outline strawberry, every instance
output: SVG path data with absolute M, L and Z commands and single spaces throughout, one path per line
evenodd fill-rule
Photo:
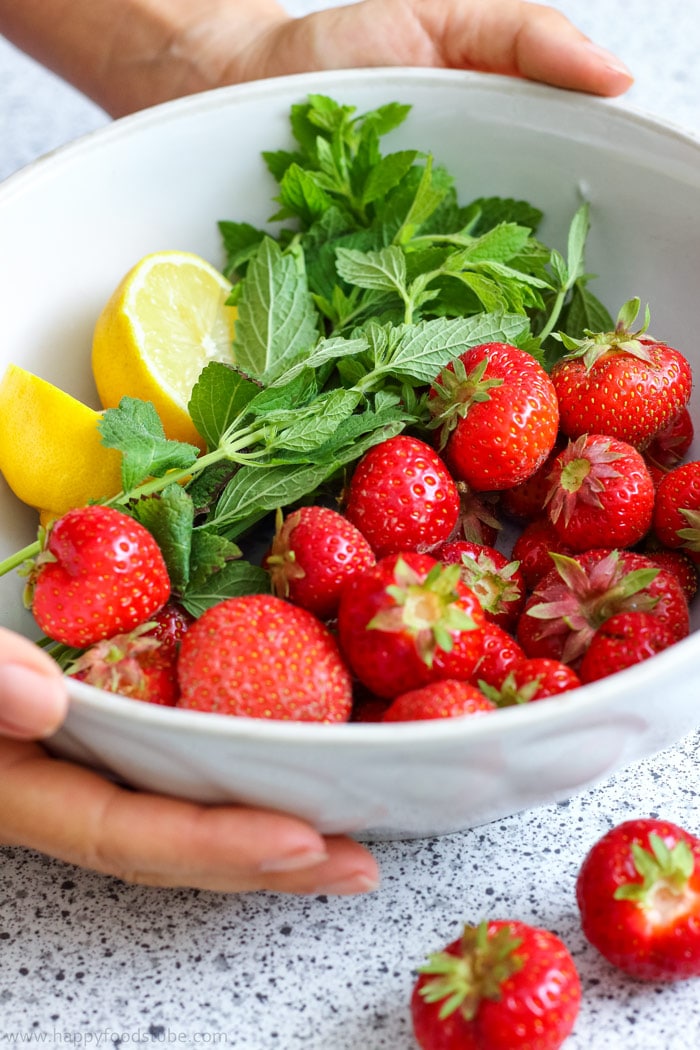
M 698 568 L 692 560 L 686 553 L 678 549 L 661 548 L 657 549 L 646 547 L 642 552 L 654 564 L 671 572 L 678 578 L 686 598 L 689 603 L 693 600 L 698 590 Z
M 98 505 L 90 505 L 69 511 L 51 525 L 46 534 L 43 548 L 30 572 L 28 599 L 38 625 L 47 636 L 60 643 L 82 649 L 106 638 L 131 631 L 148 620 L 167 600 L 170 594 L 170 584 L 163 556 L 154 538 L 140 523 L 114 508 Z
M 384 713 L 382 722 L 400 722 L 449 718 L 495 711 L 496 705 L 476 687 L 464 681 L 444 680 L 439 682 L 435 682 L 403 694 L 394 699 Z
M 639 611 L 629 611 L 614 615 L 605 621 L 594 633 L 579 667 L 580 680 L 585 683 L 603 678 L 651 657 L 674 643 L 676 639 L 671 628 L 651 613 Z
M 653 520 L 654 530 L 661 543 L 670 548 L 681 548 L 695 564 L 700 566 L 700 461 L 692 461 L 674 468 L 661 480 L 657 488 Z
M 353 573 L 375 563 L 375 557 L 367 540 L 351 522 L 337 511 L 323 506 L 306 506 L 283 517 L 278 513 L 276 532 L 269 552 L 262 563 L 269 573 L 273 591 L 278 597 L 286 598 L 325 621 L 336 616 L 341 587 Z
M 694 435 L 694 425 L 688 408 L 684 407 L 667 426 L 658 432 L 644 450 L 644 457 L 648 464 L 656 467 L 665 472 L 677 466 L 682 462 L 692 443 Z
M 554 565 L 551 554 L 556 553 L 570 555 L 575 552 L 564 542 L 549 518 L 541 518 L 529 522 L 515 540 L 512 550 L 512 557 L 519 562 L 520 570 L 528 591 L 533 590 L 545 574 L 551 571 Z
M 443 951 L 430 955 L 428 963 L 421 967 L 411 998 L 412 1023 L 417 1041 L 422 1050 L 514 1050 L 519 1047 L 529 1050 L 557 1050 L 572 1030 L 580 1006 L 581 985 L 573 959 L 562 941 L 551 932 L 516 921 L 491 920 L 475 927 L 466 926 L 461 937 L 448 944 Z
M 454 476 L 478 491 L 501 490 L 517 485 L 534 473 L 550 453 L 557 436 L 559 414 L 555 390 L 547 373 L 529 353 L 505 343 L 487 343 L 469 349 L 443 369 L 431 388 L 429 405 L 432 416 L 431 426 L 438 430 L 439 445 Z
M 498 688 L 512 668 L 526 658 L 525 653 L 513 636 L 494 623 L 487 621 L 481 631 L 483 639 L 482 652 L 475 666 L 471 679 L 472 684 L 484 682 L 491 686 Z
M 567 665 L 557 660 L 542 658 L 528 658 L 518 663 L 511 669 L 497 688 L 489 685 L 485 681 L 478 684 L 488 698 L 499 708 L 518 705 L 531 702 L 570 691 L 581 685 L 580 677 Z
M 670 424 L 687 404 L 691 393 L 692 377 L 690 365 L 679 351 L 646 335 L 649 319 L 648 307 L 643 326 L 635 331 L 630 330 L 639 311 L 640 299 L 632 299 L 621 308 L 614 332 L 587 333 L 582 341 L 563 335 L 559 336 L 570 353 L 553 367 L 551 376 L 559 402 L 561 430 L 572 439 L 585 434 L 606 434 L 641 449 Z
M 650 528 L 654 504 L 654 486 L 642 456 L 634 447 L 613 437 L 585 434 L 570 443 L 554 460 L 550 476 L 550 487 L 545 501 L 550 519 L 566 545 L 574 551 L 581 552 L 593 547 L 629 547 L 640 541 Z
M 639 610 L 649 612 L 672 629 L 675 641 L 689 634 L 689 612 L 682 588 L 673 574 L 659 568 L 642 555 L 627 551 L 595 549 L 572 557 L 554 554 L 555 568 L 542 579 L 529 599 L 519 619 L 516 634 L 518 641 L 529 657 L 545 656 L 573 664 L 582 657 L 598 627 L 617 612 Z
M 99 688 L 135 699 L 165 706 L 173 706 L 178 698 L 177 658 L 180 640 L 194 619 L 185 611 L 169 601 L 150 621 L 128 633 L 101 640 L 79 656 L 68 671 L 71 676 Z
M 375 566 L 353 576 L 342 590 L 338 616 L 338 630 L 341 648 L 356 677 L 378 697 L 394 697 L 434 681 L 453 679 L 469 680 L 481 652 L 482 636 L 479 629 L 486 621 L 477 597 L 459 580 L 459 566 L 443 566 L 429 555 L 406 552 L 380 559 Z
M 586 856 L 578 874 L 576 892 L 583 932 L 590 943 L 613 965 L 635 978 L 650 981 L 672 981 L 700 976 L 700 840 L 675 824 L 657 819 L 630 819 L 616 826 L 595 843 Z
M 378 558 L 404 551 L 427 549 L 449 537 L 458 519 L 460 500 L 456 485 L 442 459 L 430 446 L 416 438 L 402 434 L 375 445 L 359 461 L 352 476 L 345 500 L 345 514 L 367 539 Z
M 443 564 L 457 564 L 460 568 L 460 578 L 477 596 L 487 618 L 507 630 L 513 629 L 525 602 L 525 584 L 517 561 L 511 561 L 495 548 L 462 540 L 457 540 L 440 545 L 432 550 L 432 555 Z
M 325 722 L 340 722 L 349 720 L 352 704 L 352 686 L 351 677 L 330 631 L 312 614 L 273 595 L 256 594 L 227 599 L 205 611 L 186 633 L 181 644 L 178 667 L 181 696 L 177 706 L 203 711 L 257 718 Z
M 524 481 L 517 485 L 501 492 L 501 506 L 508 515 L 518 521 L 528 523 L 540 519 L 550 486 L 549 475 L 554 461 L 561 451 L 566 447 L 567 441 L 563 436 L 559 435 L 550 453 L 533 474 Z

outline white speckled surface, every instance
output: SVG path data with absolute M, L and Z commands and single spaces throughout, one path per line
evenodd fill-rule
M 216 1045 L 245 1050 L 413 1050 L 407 1005 L 416 964 L 459 932 L 460 922 L 485 917 L 515 917 L 551 928 L 565 940 L 578 964 L 584 988 L 583 1007 L 566 1050 L 611 1046 L 636 1050 L 679 1050 L 700 1045 L 700 996 L 697 982 L 666 987 L 639 985 L 615 974 L 582 940 L 573 895 L 576 872 L 587 849 L 608 827 L 634 815 L 661 815 L 699 832 L 698 737 L 693 737 L 565 804 L 539 809 L 441 840 L 375 845 L 383 876 L 382 888 L 370 897 L 301 899 L 265 894 L 230 897 L 207 893 L 139 888 L 94 875 L 16 848 L 0 852 L 0 1044 L 32 1041 L 75 1046 L 146 1043 L 183 1046 Z M 587 0 L 554 2 L 598 42 L 618 52 L 637 75 L 637 83 L 625 101 L 700 132 L 700 0 Z M 104 114 L 0 40 L 0 178 L 37 156 L 105 122 Z M 289 2 L 296 12 L 312 5 Z

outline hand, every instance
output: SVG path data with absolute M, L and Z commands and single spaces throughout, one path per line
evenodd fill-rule
M 65 716 L 68 701 L 62 675 L 51 659 L 30 642 L 0 627 L 0 845 L 24 845 L 69 862 L 138 883 L 175 887 L 182 886 L 221 891 L 267 890 L 292 893 L 356 893 L 377 887 L 377 866 L 371 855 L 356 842 L 340 837 L 324 838 L 300 820 L 281 814 L 229 805 L 203 806 L 131 790 L 113 784 L 92 771 L 49 756 L 39 742 L 57 729 Z
M 633 83 L 631 74 L 620 60 L 585 37 L 564 15 L 548 6 L 516 0 L 366 0 L 347 6 L 329 9 L 291 21 L 269 10 L 267 24 L 259 20 L 255 31 L 237 43 L 235 32 L 227 33 L 227 22 L 233 12 L 226 8 L 208 40 L 205 23 L 197 23 L 190 38 L 185 30 L 181 50 L 197 55 L 198 45 L 208 52 L 205 66 L 216 72 L 215 82 L 224 83 L 315 70 L 372 66 L 416 66 L 475 70 L 531 79 L 562 87 L 611 96 L 623 93 Z
M 369 0 L 293 19 L 273 0 L 136 0 L 29 0 L 0 0 L 0 32 L 86 94 L 115 117 L 176 97 L 232 83 L 305 71 L 370 66 L 430 66 L 485 71 L 542 81 L 565 88 L 613 96 L 626 91 L 633 78 L 622 62 L 587 39 L 564 15 L 549 6 L 517 0 Z

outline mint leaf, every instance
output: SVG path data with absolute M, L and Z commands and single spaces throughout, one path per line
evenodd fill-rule
M 394 244 L 405 244 L 413 237 L 418 227 L 425 223 L 436 210 L 448 192 L 452 180 L 447 181 L 444 176 L 438 179 L 434 179 L 433 172 L 433 158 L 429 155 L 426 160 L 424 169 L 416 190 L 407 212 L 394 238 Z
M 256 228 L 245 222 L 220 221 L 218 225 L 226 255 L 226 260 L 223 270 L 225 276 L 232 280 L 239 274 L 243 273 L 247 264 L 266 235 L 264 231 Z
M 365 289 L 396 292 L 405 295 L 406 263 L 404 253 L 400 247 L 392 246 L 378 251 L 361 252 L 354 249 L 338 248 L 336 254 L 338 274 L 349 283 Z
M 282 206 L 271 218 L 272 222 L 292 217 L 298 218 L 306 228 L 318 220 L 333 203 L 333 199 L 326 191 L 319 177 L 293 162 L 286 171 L 280 184 L 280 190 L 276 199 Z
M 248 379 L 231 366 L 218 362 L 209 362 L 202 371 L 192 393 L 188 408 L 189 413 L 197 430 L 205 440 L 210 448 L 215 448 L 223 434 L 260 391 L 259 385 Z
M 227 563 L 218 571 L 210 575 L 201 583 L 190 585 L 181 598 L 182 604 L 191 615 L 198 618 L 208 609 L 229 598 L 251 594 L 270 593 L 270 579 L 268 574 L 261 568 L 246 561 L 234 561 Z
M 331 439 L 342 422 L 353 413 L 361 398 L 359 391 L 340 388 L 321 395 L 313 403 L 302 410 L 290 408 L 285 427 L 281 428 L 276 443 L 279 448 L 295 452 L 311 453 Z
M 531 232 L 528 228 L 511 223 L 501 223 L 474 240 L 468 252 L 467 258 L 471 261 L 490 260 L 506 262 L 523 249 L 530 238 Z
M 212 574 L 221 570 L 230 561 L 240 559 L 241 551 L 238 545 L 205 526 L 195 529 L 192 535 L 188 591 L 204 588 L 209 578 Z
M 362 203 L 365 205 L 385 196 L 388 192 L 396 187 L 413 164 L 419 154 L 417 150 L 406 150 L 389 154 L 379 159 L 369 172 L 364 184 L 361 197 Z
M 193 534 L 194 510 L 191 498 L 179 485 L 173 484 L 164 489 L 160 495 L 139 500 L 130 509 L 131 514 L 152 534 L 161 550 L 165 561 L 173 590 L 179 592 L 185 587 L 189 579 L 191 543 Z
M 235 538 L 254 521 L 258 520 L 270 511 L 298 501 L 314 490 L 334 472 L 327 464 L 304 464 L 291 466 L 287 464 L 269 467 L 253 465 L 247 465 L 240 468 L 225 489 L 209 523 L 230 538 Z
M 294 360 L 302 350 L 312 347 L 318 340 L 318 315 L 308 288 L 303 267 L 292 252 L 283 254 L 276 242 L 269 237 L 264 239 L 249 265 L 238 306 L 238 315 L 235 328 L 234 353 L 236 365 L 241 371 L 265 383 L 269 374 L 279 372 L 281 362 Z
M 357 355 L 367 350 L 369 344 L 365 338 L 354 338 L 333 337 L 320 340 L 312 350 L 303 353 L 294 361 L 286 367 L 282 377 L 285 382 L 295 379 L 302 371 L 308 370 L 316 371 L 330 362 L 335 362 L 342 358 Z M 273 378 L 272 383 L 277 382 Z
M 193 465 L 200 452 L 196 446 L 166 438 L 161 421 L 152 403 L 124 396 L 117 408 L 107 409 L 98 424 L 103 444 L 107 447 L 118 449 L 123 453 L 122 468 L 122 480 L 124 491 L 128 493 L 146 478 L 163 476 L 170 470 L 186 469 Z
M 584 261 L 586 240 L 590 227 L 589 204 L 583 204 L 576 212 L 570 225 L 567 242 L 567 266 L 571 285 L 584 274 Z
M 542 211 L 528 202 L 509 198 L 491 197 L 476 199 L 460 211 L 461 226 L 469 226 L 471 234 L 477 236 L 503 222 L 513 222 L 529 228 L 533 233 L 537 231 L 543 217 Z

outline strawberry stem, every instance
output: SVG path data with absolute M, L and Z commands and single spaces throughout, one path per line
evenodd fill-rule
M 5 575 L 14 569 L 37 556 L 41 550 L 41 544 L 39 540 L 35 540 L 30 544 L 1 561 L 0 562 L 0 576 Z

